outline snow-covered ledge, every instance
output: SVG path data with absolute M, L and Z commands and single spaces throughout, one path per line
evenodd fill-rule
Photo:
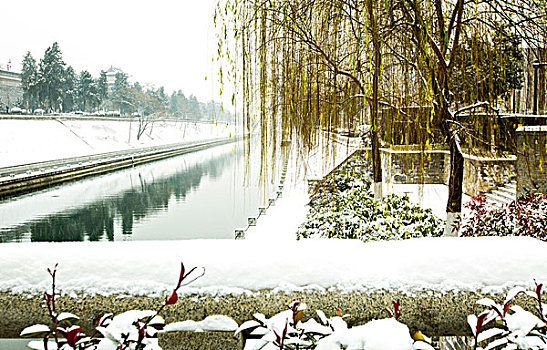
M 168 307 L 164 314 L 168 322 L 190 319 L 199 320 L 214 314 L 226 314 L 239 323 L 249 319 L 256 312 L 272 315 L 283 309 L 290 298 L 300 296 L 311 310 L 306 316 L 313 317 L 315 308 L 332 315 L 336 307 L 353 316 L 349 323 L 360 324 L 373 318 L 385 317 L 384 308 L 391 305 L 392 300 L 400 298 L 403 310 L 402 320 L 412 330 L 419 329 L 429 335 L 467 334 L 466 315 L 476 312 L 474 301 L 484 294 L 496 294 L 516 285 L 532 287 L 534 278 L 539 282 L 547 282 L 547 244 L 530 238 L 451 238 L 447 237 L 368 243 L 352 240 L 254 241 L 199 240 L 191 241 L 4 244 L 0 245 L 0 337 L 15 337 L 25 327 L 36 322 L 47 322 L 41 301 L 42 292 L 50 289 L 51 282 L 45 269 L 58 263 L 57 288 L 65 295 L 58 302 L 58 308 L 83 316 L 85 326 L 89 327 L 92 319 L 105 312 L 117 313 L 129 309 L 156 309 L 178 279 L 180 260 L 188 267 L 201 266 L 206 269 L 205 276 L 180 290 L 184 295 L 175 306 Z

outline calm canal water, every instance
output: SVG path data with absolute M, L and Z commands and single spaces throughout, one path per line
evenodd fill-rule
M 161 240 L 173 240 L 207 238 L 234 239 L 234 228 L 246 227 L 247 217 L 257 215 L 259 206 L 264 206 L 274 189 L 275 182 L 271 175 L 262 182 L 258 159 L 246 159 L 243 150 L 243 142 L 239 142 L 187 154 L 180 156 L 63 185 L 31 194 L 0 201 L 0 242 L 78 241 Z

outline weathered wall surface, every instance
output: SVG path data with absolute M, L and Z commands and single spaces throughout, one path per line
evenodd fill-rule
M 381 149 L 382 168 L 384 181 L 392 183 L 403 184 L 414 184 L 418 183 L 433 184 L 446 184 L 448 181 L 448 173 L 450 161 L 450 156 L 447 150 L 433 150 L 421 152 L 420 150 L 414 150 L 409 147 L 398 149 L 389 149 L 385 148 Z
M 516 159 L 515 157 L 507 158 L 488 158 L 469 156 L 464 157 L 464 176 L 463 189 L 464 193 L 470 196 L 474 196 L 489 191 L 509 182 L 515 177 L 516 173 L 515 167 Z
M 6 112 L 6 106 L 9 108 L 13 107 L 17 103 L 22 100 L 23 95 L 23 91 L 21 85 L 21 79 L 19 74 L 11 72 L 0 70 L 0 112 Z
M 402 314 L 400 321 L 406 324 L 412 332 L 419 330 L 430 336 L 451 335 L 471 335 L 466 319 L 469 314 L 477 314 L 484 309 L 474 303 L 485 295 L 467 292 L 439 294 L 435 293 L 411 296 L 399 293 L 379 290 L 371 294 L 361 293 L 343 293 L 332 291 L 324 293 L 311 291 L 291 294 L 263 292 L 253 296 L 246 295 L 232 296 L 192 296 L 180 297 L 176 305 L 167 307 L 162 313 L 168 323 L 191 319 L 199 321 L 210 315 L 220 314 L 229 316 L 239 324 L 251 319 L 254 313 L 259 312 L 270 317 L 281 311 L 286 310 L 286 305 L 293 297 L 298 297 L 307 304 L 308 308 L 305 314 L 305 319 L 316 318 L 316 310 L 323 310 L 328 317 L 336 315 L 337 307 L 344 314 L 350 314 L 348 325 L 361 325 L 371 320 L 387 317 L 386 307 L 392 308 L 392 301 L 399 299 L 402 306 Z M 93 328 L 93 319 L 108 312 L 117 314 L 130 309 L 155 310 L 161 305 L 164 299 L 140 297 L 96 296 L 92 297 L 84 296 L 77 298 L 63 296 L 57 300 L 57 307 L 59 311 L 71 312 L 81 317 L 81 326 L 88 331 Z M 47 312 L 42 306 L 42 296 L 30 298 L 3 292 L 0 296 L 0 312 L 3 316 L 0 320 L 0 338 L 17 337 L 20 331 L 30 325 L 37 323 L 49 324 Z M 533 310 L 528 298 L 519 298 L 518 303 L 528 309 Z
M 517 197 L 521 196 L 529 192 L 538 192 L 547 193 L 547 126 L 524 126 L 518 128 L 516 132 L 516 141 L 518 149 L 517 164 L 516 166 L 518 175 L 517 180 Z
M 399 150 L 387 149 L 381 149 L 383 178 L 387 182 L 401 184 L 414 184 L 418 183 L 433 184 L 448 184 L 450 165 L 450 153 L 445 150 L 433 150 L 422 152 L 408 148 Z M 493 158 L 477 157 L 470 155 L 464 155 L 464 175 L 463 192 L 471 197 L 488 191 L 510 181 L 516 175 L 515 168 L 516 158 Z

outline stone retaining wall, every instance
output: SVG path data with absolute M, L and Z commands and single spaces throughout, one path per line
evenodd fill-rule
M 516 175 L 515 165 L 516 163 L 516 157 L 502 158 L 491 158 L 477 157 L 466 155 L 464 158 L 464 173 L 463 192 L 470 196 L 475 196 L 487 192 L 511 181 Z
M 398 184 L 414 184 L 418 183 L 433 184 L 443 184 L 448 185 L 450 166 L 450 153 L 446 150 L 431 150 L 422 152 L 409 147 L 405 148 L 391 149 L 381 148 L 383 178 L 386 182 Z M 464 171 L 463 192 L 471 197 L 488 191 L 508 182 L 516 175 L 515 167 L 516 157 L 500 158 L 477 157 L 472 155 L 464 155 Z
M 419 330 L 429 336 L 471 335 L 466 319 L 469 314 L 478 314 L 484 308 L 475 306 L 475 302 L 484 296 L 476 293 L 465 292 L 457 293 L 422 293 L 414 296 L 380 290 L 370 294 L 311 291 L 291 294 L 277 293 L 273 294 L 265 290 L 256 295 L 218 296 L 199 295 L 180 297 L 177 304 L 166 308 L 163 315 L 168 323 L 191 319 L 198 321 L 203 320 L 206 316 L 220 314 L 229 316 L 239 324 L 251 319 L 254 313 L 260 312 L 269 317 L 286 309 L 286 305 L 293 297 L 300 297 L 308 306 L 304 319 L 312 317 L 317 318 L 315 310 L 323 310 L 328 317 L 336 314 L 336 307 L 343 313 L 352 315 L 348 321 L 349 325 L 359 325 L 371 320 L 386 317 L 385 307 L 392 307 L 392 301 L 400 299 L 402 310 L 400 321 L 409 326 L 411 333 Z M 81 317 L 81 325 L 87 333 L 92 327 L 93 319 L 108 312 L 117 314 L 130 309 L 157 309 L 162 302 L 161 298 L 106 296 L 83 296 L 75 298 L 64 296 L 57 299 L 58 311 L 71 312 Z M 40 296 L 31 297 L 2 293 L 0 297 L 0 338 L 16 338 L 24 327 L 37 323 L 50 324 Z M 221 332 L 205 333 L 182 333 L 163 335 L 159 342 L 170 343 L 174 341 L 184 344 L 202 344 L 181 348 L 196 349 L 230 349 L 242 342 L 240 338 L 235 338 L 230 334 Z M 517 297 L 518 303 L 531 311 L 533 306 L 527 304 L 528 299 Z M 226 345 L 210 346 L 219 341 Z
M 517 181 L 517 198 L 529 192 L 538 192 L 547 193 L 547 126 L 523 126 L 516 129 L 516 142 L 518 149 L 518 153 L 516 169 L 518 174 Z
M 381 153 L 383 177 L 385 182 L 400 184 L 414 184 L 418 183 L 433 184 L 444 184 L 448 183 L 448 179 L 450 160 L 450 155 L 448 151 L 444 150 L 430 150 L 422 151 L 413 149 L 410 147 L 395 149 L 381 148 Z

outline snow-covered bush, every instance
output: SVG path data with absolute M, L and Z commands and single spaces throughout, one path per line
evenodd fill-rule
M 533 194 L 529 193 L 508 204 L 506 204 L 499 208 L 488 205 L 484 196 L 478 196 L 474 197 L 468 202 L 463 205 L 470 210 L 470 214 L 462 222 L 460 233 L 463 236 L 528 236 L 547 241 L 547 194 Z
M 430 209 L 424 209 L 410 202 L 408 196 L 389 195 L 384 197 L 381 201 L 375 201 L 371 189 L 371 182 L 369 174 L 356 174 L 346 173 L 335 177 L 323 190 L 314 195 L 309 205 L 310 209 L 305 222 L 300 227 L 296 234 L 298 238 L 324 237 L 331 238 L 357 238 L 364 241 L 405 239 L 414 237 L 433 236 L 440 236 L 443 231 L 443 222 L 433 214 Z
M 433 350 L 427 339 L 418 331 L 412 340 L 408 327 L 397 320 L 400 313 L 400 306 L 398 301 L 394 303 L 394 311 L 388 310 L 389 318 L 371 321 L 364 325 L 349 328 L 345 320 L 350 315 L 342 315 L 339 309 L 336 315 L 329 318 L 320 310 L 315 311 L 321 323 L 312 318 L 307 321 L 302 322 L 306 305 L 298 299 L 294 299 L 287 305 L 289 309 L 279 313 L 268 319 L 261 313 L 254 314 L 255 320 L 245 321 L 235 333 L 246 331 L 252 336 L 259 336 L 258 340 L 246 343 L 245 350 L 297 350 L 314 349 L 318 350 L 347 349 L 388 350 L 411 350 L 416 349 Z
M 73 349 L 86 349 L 109 350 L 120 349 L 151 350 L 160 349 L 157 340 L 157 332 L 165 327 L 164 319 L 158 314 L 167 306 L 175 304 L 178 299 L 177 291 L 181 287 L 190 283 L 204 275 L 204 269 L 199 273 L 193 273 L 198 270 L 194 267 L 187 273 L 182 262 L 178 283 L 171 293 L 156 311 L 150 310 L 130 310 L 115 316 L 109 312 L 96 320 L 96 331 L 90 336 L 84 334 L 82 328 L 77 325 L 79 317 L 73 314 L 64 312 L 58 313 L 56 306 L 56 282 L 57 264 L 52 270 L 47 268 L 52 280 L 52 293 L 44 292 L 45 307 L 51 320 L 51 326 L 38 324 L 25 328 L 21 333 L 21 337 L 42 338 L 44 341 L 32 341 L 28 344 L 29 348 L 38 350 Z M 194 276 L 188 280 L 189 275 Z
M 509 350 L 518 349 L 530 349 L 534 350 L 547 349 L 547 305 L 542 302 L 541 296 L 542 284 L 535 283 L 535 291 L 530 291 L 520 287 L 514 288 L 508 292 L 504 301 L 502 304 L 498 304 L 493 300 L 489 298 L 484 298 L 476 302 L 488 308 L 477 316 L 473 315 L 468 315 L 468 322 L 474 336 L 474 350 L 503 349 Z M 537 316 L 517 305 L 511 305 L 511 301 L 520 293 L 530 296 L 536 303 Z M 486 325 L 492 322 L 494 321 L 494 327 L 485 329 Z

